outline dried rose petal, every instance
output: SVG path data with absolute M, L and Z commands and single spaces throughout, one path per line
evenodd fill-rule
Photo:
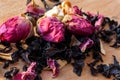
M 47 61 L 47 65 L 52 69 L 53 73 L 53 77 L 56 77 L 59 73 L 59 66 L 57 62 L 55 61 L 57 60 L 52 59 L 48 59 Z
M 13 78 L 12 80 L 23 80 L 21 79 L 22 75 L 22 74 L 16 74 Z
M 23 80 L 34 80 L 36 76 L 36 74 L 32 72 L 23 72 L 21 78 Z
M 56 19 L 58 18 L 52 17 L 45 17 L 47 18 L 42 18 L 38 20 L 38 25 L 37 23 L 38 27 L 38 31 L 39 35 L 41 35 L 42 38 L 47 41 L 54 42 L 61 42 L 64 38 L 64 27 L 63 23 L 62 23 L 58 20 Z
M 93 40 L 92 40 L 89 38 L 87 38 L 84 42 L 79 45 L 81 46 L 79 46 L 81 51 L 84 52 L 85 52 L 86 49 L 92 47 L 94 43 Z
M 32 14 L 39 15 L 43 15 L 45 12 L 45 10 L 41 8 L 40 7 L 40 6 L 35 3 L 34 0 L 30 0 L 32 1 L 27 5 L 27 12 L 34 13 Z
M 88 36 L 92 34 L 93 34 L 95 29 L 89 21 L 85 19 L 80 16 L 74 15 L 66 15 L 63 20 L 63 21 L 67 26 L 68 31 L 69 30 L 74 34 L 80 35 L 83 36 Z
M 96 15 L 98 20 L 94 23 L 96 24 L 94 25 L 96 29 L 99 29 L 102 24 L 104 17 L 103 15 L 97 14 L 99 15 L 95 14 L 89 12 L 87 14 L 91 17 L 95 17 Z
M 72 9 L 72 13 L 75 14 L 82 15 L 82 13 L 80 9 L 79 10 L 78 6 L 73 6 Z
M 13 80 L 34 80 L 36 76 L 35 70 L 36 66 L 36 62 L 32 62 L 30 66 L 29 67 L 26 72 L 24 72 L 17 74 L 13 77 Z
M 25 39 L 31 34 L 32 28 L 32 23 L 28 20 L 23 17 L 19 16 L 15 16 L 11 18 L 10 18 L 6 21 L 0 26 L 0 40 L 3 41 L 15 43 L 15 42 L 19 42 L 21 40 Z

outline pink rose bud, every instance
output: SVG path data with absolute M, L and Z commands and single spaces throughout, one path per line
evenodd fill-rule
M 36 15 L 44 15 L 45 11 L 45 10 L 41 8 L 41 7 L 34 2 L 34 0 L 32 0 L 27 6 L 27 12 L 28 12 L 32 13 Z
M 36 62 L 32 62 L 30 66 L 29 67 L 26 72 L 24 72 L 16 74 L 13 78 L 13 80 L 34 80 L 36 76 L 35 70 L 36 66 Z
M 93 40 L 92 40 L 89 38 L 87 38 L 84 42 L 79 45 L 81 46 L 79 46 L 81 51 L 84 52 L 86 52 L 84 51 L 88 48 L 91 48 L 92 47 L 94 43 Z
M 19 16 L 15 16 L 11 18 L 10 18 L 6 21 L 0 26 L 0 40 L 4 42 L 5 41 L 6 42 L 15 43 L 25 39 L 31 34 L 32 28 L 32 23 L 28 20 L 23 17 Z
M 56 17 L 47 17 L 45 18 L 40 18 L 38 21 L 38 25 L 37 23 L 38 29 L 38 33 L 44 40 L 52 42 L 57 42 L 55 43 L 63 41 L 64 37 L 64 27 L 63 23 L 59 21 Z
M 74 15 L 66 15 L 63 20 L 63 21 L 66 25 L 68 30 L 69 30 L 74 34 L 80 35 L 83 36 L 88 36 L 93 34 L 95 29 L 94 28 L 92 24 L 87 20 L 81 17 L 82 16 Z
M 82 11 L 77 7 L 79 6 L 73 6 L 72 9 L 72 13 L 75 14 L 82 15 Z
M 53 77 L 56 77 L 59 73 L 59 66 L 57 62 L 53 59 L 48 59 L 47 61 L 47 65 L 52 69 L 53 73 Z

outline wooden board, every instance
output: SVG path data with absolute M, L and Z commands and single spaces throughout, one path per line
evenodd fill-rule
M 69 0 L 75 5 L 77 5 L 85 11 L 89 11 L 95 13 L 99 11 L 99 13 L 104 15 L 107 16 L 111 17 L 111 18 L 119 21 L 120 23 L 120 0 Z M 52 75 L 50 71 L 43 71 L 43 73 L 41 75 L 43 79 L 44 80 L 112 80 L 112 78 L 110 79 L 106 78 L 99 74 L 96 76 L 91 76 L 90 71 L 87 65 L 87 64 L 85 64 L 84 71 L 83 69 L 82 76 L 79 77 L 74 74 L 72 70 L 72 66 L 69 64 L 70 65 L 66 65 L 65 67 L 60 70 L 60 72 L 59 76 L 53 79 L 51 76 Z M 25 1 L 27 0 L 0 0 L 0 24 L 7 19 L 12 16 L 21 14 L 21 13 L 25 12 L 25 3 L 26 5 Z M 109 47 L 109 45 L 105 43 L 103 44 L 106 51 L 106 55 L 104 57 L 103 55 L 104 63 L 108 64 L 112 62 L 113 62 L 112 54 L 113 55 L 117 56 L 117 58 L 120 62 L 120 48 L 116 49 Z M 4 72 L 8 69 L 2 69 L 2 64 L 0 64 L 0 80 L 6 80 L 3 77 Z M 10 66 L 18 66 L 16 67 L 20 68 L 22 67 L 24 63 L 20 61 L 20 62 L 16 63 L 13 65 Z M 92 58 L 90 57 L 86 59 L 86 63 L 93 62 L 92 61 Z M 36 0 L 41 7 L 43 7 L 43 4 L 42 6 L 40 0 Z

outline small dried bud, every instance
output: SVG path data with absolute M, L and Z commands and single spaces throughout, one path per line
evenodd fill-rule
M 35 3 L 34 0 L 30 0 L 32 1 L 27 5 L 27 12 L 34 13 L 32 14 L 39 15 L 43 15 L 45 12 L 45 10 L 41 8 L 40 7 L 40 6 Z
M 93 26 L 89 21 L 85 19 L 80 16 L 76 15 L 66 15 L 63 19 L 63 21 L 66 25 L 68 30 L 72 32 L 71 33 L 83 36 L 88 36 L 93 34 L 94 30 L 95 30 Z
M 0 40 L 4 42 L 6 42 L 15 43 L 25 39 L 31 34 L 32 28 L 32 23 L 28 20 L 23 17 L 19 16 L 15 16 L 11 18 L 10 18 L 6 21 L 0 26 Z

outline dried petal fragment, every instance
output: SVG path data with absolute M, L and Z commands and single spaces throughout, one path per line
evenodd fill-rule
M 75 14 L 82 15 L 82 11 L 77 7 L 79 6 L 73 6 L 72 9 L 72 13 Z
M 53 73 L 53 77 L 56 77 L 59 73 L 59 66 L 57 62 L 53 59 L 48 59 L 47 61 L 47 65 L 52 69 Z
M 15 75 L 13 79 L 14 80 L 34 80 L 36 76 L 35 70 L 36 66 L 36 62 L 32 62 L 30 66 L 29 67 L 26 72 L 23 72 Z
M 102 15 L 97 14 L 99 15 L 97 15 L 89 12 L 87 13 L 89 17 L 97 17 L 97 20 L 95 20 L 95 24 L 93 25 L 97 28 L 95 29 L 99 29 L 103 22 L 104 18 L 104 16 Z
M 88 48 L 91 48 L 92 47 L 94 43 L 93 40 L 92 40 L 89 38 L 87 38 L 84 42 L 79 45 L 81 46 L 79 46 L 81 51 L 84 52 L 86 52 L 84 51 Z

